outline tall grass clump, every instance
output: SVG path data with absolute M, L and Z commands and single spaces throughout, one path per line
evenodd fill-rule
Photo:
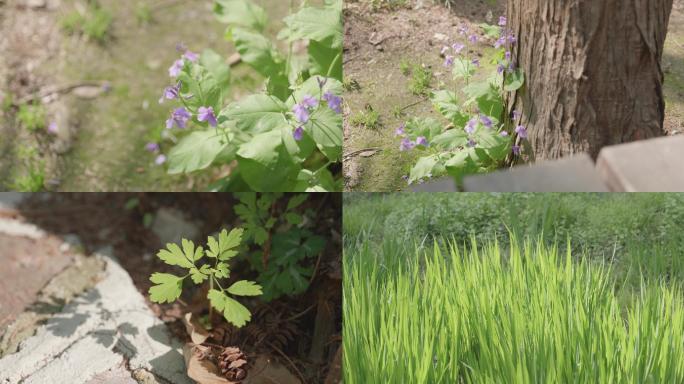
M 348 384 L 394 383 L 684 383 L 684 298 L 678 282 L 641 276 L 638 290 L 631 290 L 626 298 L 609 264 L 571 255 L 571 247 L 563 251 L 542 241 L 526 241 L 520 245 L 513 235 L 508 245 L 502 247 L 497 242 L 460 248 L 453 241 L 446 247 L 411 247 L 387 238 L 378 247 L 358 240 L 344 254 L 344 381 Z

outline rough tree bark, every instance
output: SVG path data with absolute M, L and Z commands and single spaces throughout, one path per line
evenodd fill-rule
M 663 135 L 664 105 L 662 89 L 663 73 L 660 65 L 673 0 L 508 0 L 508 24 L 518 38 L 518 46 L 513 53 L 526 76 L 526 87 L 508 97 L 509 112 L 515 109 L 523 113 L 521 123 L 527 127 L 530 146 L 536 159 L 557 158 L 575 153 L 587 152 L 595 157 L 603 146 Z

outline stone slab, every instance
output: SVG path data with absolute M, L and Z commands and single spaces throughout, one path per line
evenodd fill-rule
M 126 360 L 128 371 L 143 370 L 154 373 L 163 383 L 182 384 L 192 384 L 191 380 L 186 376 L 181 343 L 173 338 L 166 327 L 147 306 L 143 297 L 137 290 L 127 272 L 110 256 L 100 254 L 95 256 L 106 262 L 102 280 L 92 289 L 67 304 L 60 313 L 52 317 L 36 331 L 35 335 L 22 342 L 18 352 L 0 359 L 0 383 L 6 384 L 25 383 L 87 383 L 120 366 Z
M 592 160 L 588 155 L 578 155 L 559 160 L 537 163 L 533 165 L 516 167 L 509 170 L 494 172 L 488 174 L 468 176 L 464 180 L 464 191 L 469 192 L 608 192 L 607 187 L 596 170 Z
M 673 136 L 641 141 L 604 148 L 600 153 L 597 162 L 597 168 L 611 191 L 620 192 L 684 192 L 684 135 Z

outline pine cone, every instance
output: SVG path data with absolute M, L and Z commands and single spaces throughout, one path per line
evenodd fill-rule
M 238 347 L 226 347 L 220 355 L 218 361 L 221 372 L 228 380 L 238 382 L 244 380 L 247 375 L 247 360 L 245 355 Z

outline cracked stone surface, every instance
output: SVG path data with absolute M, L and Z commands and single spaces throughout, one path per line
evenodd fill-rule
M 186 376 L 181 343 L 172 338 L 166 327 L 149 309 L 127 273 L 113 258 L 102 252 L 96 255 L 105 265 L 102 278 L 94 287 L 71 301 L 57 314 L 49 318 L 46 323 L 38 328 L 35 334 L 21 343 L 18 352 L 6 356 L 0 360 L 0 383 L 6 384 L 23 383 L 125 383 L 136 382 L 132 377 L 132 372 L 152 372 L 158 383 L 184 384 L 193 382 Z

